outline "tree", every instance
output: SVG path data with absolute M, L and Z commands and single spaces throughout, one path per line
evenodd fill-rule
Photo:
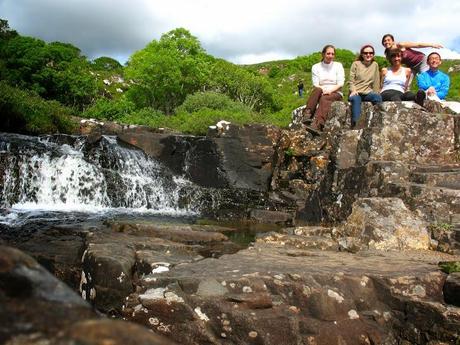
M 146 107 L 162 110 L 167 114 L 171 114 L 175 108 L 183 102 L 186 96 L 200 90 L 206 83 L 213 58 L 205 53 L 197 38 L 193 36 L 185 29 L 179 28 L 162 35 L 159 41 L 154 40 L 141 50 L 132 55 L 125 70 L 125 76 L 136 81 L 127 94 L 139 108 Z
M 10 39 L 18 35 L 18 33 L 10 28 L 7 20 L 1 19 L 0 20 L 0 41 L 5 41 Z
M 103 57 L 96 58 L 92 63 L 92 66 L 94 70 L 107 71 L 117 71 L 121 72 L 122 68 L 122 65 L 116 60 L 112 58 L 103 56 Z
M 212 66 L 211 75 L 211 80 L 210 84 L 212 89 L 227 95 L 232 99 L 240 102 L 248 106 L 251 110 L 260 111 L 264 109 L 269 110 L 277 110 L 277 105 L 274 96 L 274 91 L 269 81 L 227 61 L 220 59 Z

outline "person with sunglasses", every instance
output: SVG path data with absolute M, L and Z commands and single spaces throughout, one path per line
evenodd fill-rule
M 350 69 L 349 88 L 350 91 L 348 100 L 351 102 L 351 110 L 352 114 L 351 123 L 351 127 L 354 128 L 361 115 L 361 102 L 370 102 L 374 105 L 382 102 L 382 98 L 379 93 L 380 89 L 380 80 L 379 67 L 377 63 L 374 59 L 375 51 L 372 45 L 368 44 L 360 48 L 360 53 L 356 61 L 353 62 Z
M 381 74 L 382 85 L 381 94 L 383 101 L 415 101 L 415 96 L 412 92 L 408 91 L 409 83 L 411 75 L 411 71 L 410 68 L 403 67 L 401 62 L 402 60 L 402 51 L 397 47 L 396 49 L 392 49 L 387 52 L 387 58 L 390 62 L 391 66 L 387 68 L 383 68 Z

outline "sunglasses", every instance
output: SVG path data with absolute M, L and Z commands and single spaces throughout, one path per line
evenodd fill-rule
M 374 55 L 374 52 L 363 52 L 362 55 Z

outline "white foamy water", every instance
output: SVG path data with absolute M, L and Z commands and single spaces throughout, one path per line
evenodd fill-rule
M 177 216 L 193 215 L 198 213 L 197 208 L 190 204 L 180 206 L 180 194 L 195 188 L 190 182 L 173 176 L 155 160 L 145 155 L 142 151 L 119 146 L 114 138 L 104 136 L 98 148 L 84 146 L 85 142 L 77 139 L 72 145 L 67 144 L 61 145 L 45 140 L 40 140 L 41 149 L 35 149 L 28 143 L 27 147 L 17 149 L 9 154 L 12 144 L 3 145 L 4 150 L 0 152 L 7 159 L 3 179 L 3 189 L 1 193 L 0 205 L 15 212 L 38 211 L 86 212 L 91 213 L 108 212 L 161 214 Z M 0 216 L 0 222 L 9 222 L 13 216 Z

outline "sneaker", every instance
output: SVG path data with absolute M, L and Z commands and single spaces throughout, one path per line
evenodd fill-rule
M 415 103 L 416 103 L 422 107 L 423 107 L 425 99 L 426 99 L 426 93 L 422 90 L 418 90 L 418 91 L 415 98 Z

